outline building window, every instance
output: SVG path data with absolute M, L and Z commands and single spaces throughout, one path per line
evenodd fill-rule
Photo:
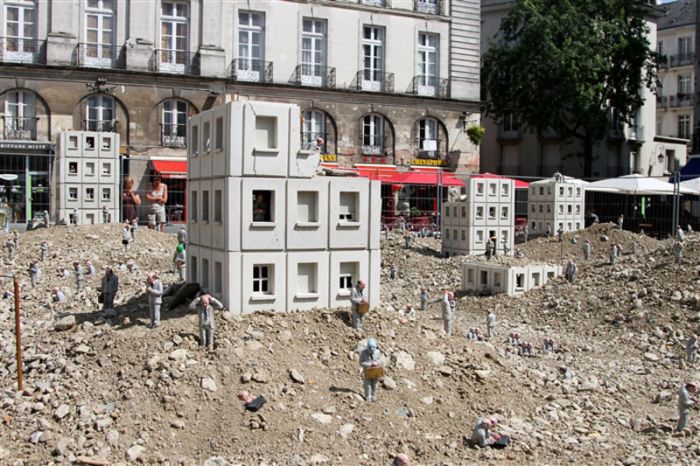
M 363 62 L 362 83 L 361 90 L 380 91 L 383 89 L 384 77 L 384 29 L 380 27 L 370 26 L 363 26 L 363 36 L 361 41 Z
M 95 200 L 95 189 L 93 188 L 86 188 L 85 193 L 85 199 L 89 201 L 91 201 Z
M 111 188 L 102 188 L 101 196 L 101 200 L 104 201 L 111 201 Z
M 68 165 L 68 174 L 71 175 L 78 175 L 78 162 L 69 162 Z
M 297 191 L 297 223 L 313 223 L 318 222 L 318 199 L 319 193 L 315 191 Z
M 86 19 L 85 45 L 81 56 L 84 66 L 106 67 L 112 67 L 115 59 L 114 34 L 115 25 L 114 0 L 87 0 Z
M 168 72 L 179 73 L 184 73 L 188 62 L 188 46 L 189 23 L 188 4 L 183 2 L 162 2 L 161 7 L 161 37 L 160 41 L 161 49 L 159 52 L 159 70 Z
M 87 98 L 86 105 L 86 127 L 87 131 L 102 131 L 111 132 L 115 131 L 115 120 L 114 116 L 115 110 L 115 102 L 113 97 L 105 95 L 94 95 Z
M 202 147 L 204 152 L 206 153 L 210 151 L 211 135 L 211 131 L 210 124 L 208 121 L 203 123 L 203 138 Z
M 547 204 L 546 209 L 548 214 L 551 213 L 551 205 L 549 204 Z
M 19 62 L 27 62 L 32 63 L 36 62 L 37 50 L 35 39 L 36 39 L 36 18 L 35 1 L 21 0 L 12 2 L 10 1 L 6 2 L 5 13 L 5 40 L 3 50 L 2 49 L 4 61 Z
M 497 187 L 496 183 L 489 183 L 489 195 L 492 196 L 496 196 L 497 192 Z
M 691 139 L 691 118 L 689 114 L 678 115 L 678 137 L 684 139 Z
M 68 196 L 69 200 L 76 201 L 78 200 L 78 188 L 76 187 L 70 187 L 68 190 Z
M 461 231 L 461 239 L 462 241 L 466 241 L 466 232 L 463 228 Z
M 301 49 L 302 53 L 301 80 L 301 84 L 308 85 L 323 86 L 326 75 L 326 21 L 318 19 L 304 18 L 302 28 L 302 44 Z
M 218 151 L 223 150 L 224 142 L 224 129 L 223 118 L 217 118 L 215 124 L 215 145 L 214 149 Z
M 209 287 L 209 260 L 205 258 L 202 258 L 202 278 L 200 283 L 201 287 L 204 291 L 208 291 Z
M 340 192 L 339 213 L 339 222 L 358 222 L 359 220 L 357 213 L 359 197 L 359 193 L 355 192 Z
M 478 195 L 483 195 L 484 191 L 484 183 L 477 183 L 476 186 L 476 190 Z
M 692 53 L 692 45 L 690 36 L 683 37 L 678 37 L 678 54 L 681 62 L 687 60 Z
M 198 220 L 198 192 L 196 191 L 192 191 L 191 194 L 191 201 L 189 206 L 190 210 L 190 218 L 193 223 L 196 223 Z
M 317 293 L 318 290 L 317 285 L 317 263 L 299 263 L 297 266 L 297 287 L 296 292 L 299 293 L 310 294 Z
M 340 262 L 339 281 L 339 290 L 345 290 L 349 292 L 352 290 L 356 275 L 357 275 L 358 263 L 356 262 Z
M 264 63 L 264 15 L 261 13 L 256 13 L 245 11 L 238 12 L 238 42 L 236 64 L 236 76 L 240 79 L 254 81 L 261 81 L 265 70 Z
M 6 139 L 11 139 L 36 140 L 36 112 L 35 103 L 36 101 L 34 93 L 26 91 L 13 91 L 5 94 L 5 116 L 4 120 L 5 128 L 5 135 Z
M 253 222 L 274 222 L 274 217 L 272 207 L 274 196 L 273 191 L 265 190 L 254 190 L 253 193 L 252 205 L 253 211 Z
M 504 219 L 508 219 L 509 215 L 508 214 L 508 207 L 502 207 L 501 210 L 501 218 Z
M 85 176 L 91 176 L 89 177 L 95 176 L 95 163 L 93 162 L 86 162 L 85 167 Z M 69 171 L 70 173 L 70 169 L 69 167 Z
M 191 139 L 190 143 L 192 155 L 197 156 L 199 151 L 199 134 L 198 125 L 192 125 L 191 130 Z
M 476 242 L 479 243 L 483 243 L 484 239 L 484 231 L 482 230 L 477 230 L 476 233 Z
M 417 56 L 416 62 L 417 66 L 414 91 L 419 95 L 436 96 L 438 87 L 438 46 L 439 42 L 437 34 L 422 33 L 418 33 Z
M 111 174 L 111 163 L 109 162 L 104 162 L 106 163 L 102 163 L 102 171 L 101 169 L 102 176 L 110 176 Z
M 215 190 L 214 203 L 214 223 L 222 223 L 223 203 L 223 194 L 222 190 Z
M 198 261 L 196 256 L 191 256 L 191 266 L 189 263 L 187 267 L 191 268 L 191 277 L 192 281 L 197 282 L 198 282 L 198 276 L 197 272 L 198 270 L 197 265 L 198 267 Z
M 509 113 L 503 116 L 502 127 L 503 132 L 518 132 L 518 120 L 516 115 L 512 113 Z
M 491 206 L 490 208 L 489 206 L 488 213 L 489 219 L 495 219 L 496 217 L 496 207 Z
M 253 268 L 253 294 L 259 294 L 272 295 L 272 286 L 271 279 L 272 265 L 255 265 Z
M 439 122 L 434 118 L 424 118 L 418 121 L 419 145 L 419 156 L 423 158 L 429 158 L 433 159 L 438 157 L 438 150 L 440 145 L 439 134 Z
M 320 148 L 322 153 L 327 153 L 327 137 L 325 115 L 322 111 L 312 110 L 304 111 L 303 119 L 302 140 L 302 147 L 306 150 L 315 150 L 317 146 L 316 140 L 320 137 L 324 142 Z
M 215 261 L 214 272 L 214 288 L 213 290 L 214 294 L 219 295 L 221 294 L 223 287 L 223 274 L 222 263 L 218 261 Z
M 209 191 L 207 190 L 203 190 L 202 193 L 202 222 L 207 223 L 209 222 Z
M 188 114 L 188 105 L 186 101 L 174 100 L 164 101 L 162 111 L 162 145 L 167 146 L 184 147 L 186 144 L 187 120 Z M 193 127 L 193 132 L 196 131 L 196 127 Z M 193 152 L 197 151 L 193 147 Z
M 445 231 L 445 240 L 449 240 L 450 238 L 450 230 L 446 228 Z
M 692 94 L 691 85 L 691 75 L 678 75 L 678 97 L 690 95 Z
M 363 116 L 362 125 L 362 155 L 368 155 L 381 156 L 385 155 L 384 148 L 384 119 L 382 116 L 373 114 Z

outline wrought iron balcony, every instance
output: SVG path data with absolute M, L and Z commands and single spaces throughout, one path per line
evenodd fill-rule
M 630 141 L 640 142 L 644 142 L 645 138 L 644 137 L 644 126 L 636 125 L 638 126 L 631 126 L 627 127 L 626 132 L 627 139 Z
M 681 107 L 689 107 L 693 105 L 693 98 L 692 94 L 676 94 L 678 95 L 668 96 L 669 102 L 670 107 L 674 108 Z
M 122 67 L 119 59 L 117 46 L 111 44 L 79 43 L 76 49 L 74 60 L 75 65 L 82 67 L 90 68 L 117 69 Z
M 328 141 L 326 132 L 301 132 L 302 142 L 302 150 L 314 150 L 317 146 L 316 141 L 319 137 L 323 139 L 323 143 L 320 148 L 322 154 L 327 154 Z
M 354 83 L 355 88 L 363 91 L 393 93 L 394 91 L 394 73 L 387 73 L 376 70 L 365 69 L 358 71 Z
M 388 139 L 386 135 L 379 137 L 366 137 L 360 136 L 359 141 L 360 155 L 365 156 L 385 157 L 389 155 L 387 148 L 389 148 Z
M 444 5 L 444 0 L 414 0 L 414 11 L 420 13 L 430 14 L 437 15 L 445 15 L 446 13 Z
M 691 52 L 686 53 L 678 54 L 669 57 L 669 67 L 675 67 L 691 65 L 694 63 L 695 57 L 695 53 Z
M 5 140 L 36 140 L 36 133 L 38 117 L 23 117 L 23 118 L 8 116 L 3 116 L 3 127 L 4 131 L 3 135 Z
M 86 131 L 111 132 L 118 133 L 119 124 L 118 120 L 83 120 L 82 125 L 82 130 Z
M 152 58 L 151 67 L 152 71 L 173 74 L 194 74 L 194 70 L 192 66 L 192 58 L 193 54 L 189 51 L 185 50 L 167 49 L 156 49 Z
M 424 159 L 431 159 L 433 160 L 443 158 L 444 152 L 441 151 L 441 139 L 415 139 L 416 154 L 417 158 Z
M 413 77 L 411 86 L 413 94 L 418 96 L 439 97 L 449 97 L 449 79 L 441 79 L 435 76 L 421 75 L 417 75 Z
M 243 59 L 239 58 L 233 60 L 231 64 L 231 76 L 234 80 L 251 82 L 268 83 L 273 83 L 273 62 L 251 59 Z
M 498 139 L 502 141 L 512 141 L 521 139 L 522 136 L 520 130 L 516 128 L 510 128 L 504 129 L 503 126 L 499 126 L 498 131 Z
M 186 147 L 186 142 L 187 124 L 160 124 L 161 130 L 161 145 L 167 147 L 177 147 L 179 148 Z
M 336 85 L 336 71 L 335 67 L 330 67 L 312 64 L 299 64 L 295 69 L 291 82 L 293 84 L 304 86 L 317 87 L 333 89 Z
M 668 107 L 669 105 L 669 96 L 657 95 L 656 97 L 656 101 L 657 107 Z
M 37 40 L 24 38 L 8 37 L 0 37 L 0 62 L 11 63 L 26 63 L 30 64 L 45 63 L 45 40 Z

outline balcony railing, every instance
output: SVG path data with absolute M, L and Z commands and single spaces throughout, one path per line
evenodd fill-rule
M 118 50 L 116 46 L 112 44 L 79 43 L 76 49 L 76 54 L 74 62 L 77 66 L 89 68 L 116 69 L 121 68 L 118 54 Z
M 82 120 L 82 130 L 85 131 L 110 132 L 118 132 L 119 124 L 118 120 Z
M 357 72 L 354 85 L 358 90 L 374 92 L 394 93 L 394 73 L 387 73 L 376 70 L 365 69 Z
M 420 13 L 439 15 L 445 15 L 444 0 L 436 0 L 432 1 L 426 0 L 414 0 L 414 11 Z
M 668 96 L 670 108 L 671 107 L 675 108 L 680 107 L 689 107 L 693 105 L 693 98 L 692 94 L 680 94 L 673 96 Z
M 320 149 L 322 154 L 327 154 L 328 141 L 326 132 L 301 132 L 302 140 L 302 150 L 314 150 L 316 147 L 316 139 L 320 137 L 324 141 Z
M 24 118 L 3 116 L 3 138 L 7 140 L 36 140 L 36 133 L 38 117 L 28 117 Z
M 519 140 L 521 137 L 521 133 L 519 129 L 504 129 L 501 125 L 498 129 L 498 140 Z
M 657 95 L 656 97 L 656 101 L 657 107 L 668 107 L 669 103 L 669 96 Z
M 416 154 L 417 158 L 424 159 L 439 159 L 443 154 L 440 149 L 441 147 L 441 139 L 416 139 L 415 144 L 416 150 Z
M 166 49 L 155 49 L 151 65 L 152 70 L 156 72 L 175 74 L 193 74 L 194 71 L 192 65 L 192 53 L 186 50 Z
M 161 145 L 167 147 L 180 147 L 178 148 L 186 147 L 186 138 L 187 124 L 160 124 L 161 130 Z
M 334 89 L 336 85 L 336 68 L 313 64 L 299 64 L 295 69 L 291 82 L 297 85 Z
M 695 54 L 692 52 L 687 53 L 677 54 L 669 57 L 669 63 L 670 67 L 676 67 L 680 66 L 693 65 L 695 58 Z
M 359 3 L 363 5 L 373 6 L 377 7 L 381 7 L 390 8 L 391 6 L 391 0 L 359 0 L 358 4 Z
M 272 83 L 273 79 L 273 62 L 252 59 L 234 59 L 231 64 L 231 76 L 234 80 L 251 82 L 268 83 Z
M 359 139 L 360 155 L 367 156 L 374 156 L 383 157 L 388 155 L 388 147 L 390 147 L 388 143 L 388 139 L 386 135 L 382 137 L 366 138 L 361 136 Z
M 642 142 L 645 140 L 644 135 L 644 126 L 631 126 L 626 129 L 626 135 L 628 140 L 631 141 Z
M 441 79 L 435 76 L 421 75 L 417 75 L 413 77 L 411 87 L 411 93 L 418 96 L 439 97 L 449 97 L 449 79 Z
M 0 37 L 0 62 L 13 63 L 27 63 L 31 64 L 38 63 L 45 63 L 45 40 L 39 40 L 11 37 Z

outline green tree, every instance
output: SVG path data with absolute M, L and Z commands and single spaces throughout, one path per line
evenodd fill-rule
M 655 91 L 657 83 L 657 64 L 660 56 L 651 48 L 648 38 L 649 28 L 645 20 L 653 7 L 641 0 L 518 0 L 501 23 L 499 42 L 490 45 L 483 58 L 482 79 L 486 101 L 486 114 L 498 120 L 510 112 L 517 117 L 522 128 L 539 133 L 554 129 L 565 141 L 579 140 L 583 150 L 585 176 L 591 176 L 593 146 L 607 136 L 611 114 L 621 123 L 631 123 L 644 100 L 640 94 L 644 85 Z

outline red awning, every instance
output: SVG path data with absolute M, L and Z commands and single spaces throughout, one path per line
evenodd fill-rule
M 355 169 L 361 177 L 369 178 L 371 180 L 378 180 L 387 183 L 391 183 L 395 176 L 399 173 L 395 165 L 380 166 L 378 165 L 361 165 L 357 164 Z
M 437 171 L 431 172 L 425 172 L 409 171 L 411 172 L 397 173 L 392 183 L 409 184 L 417 184 L 438 186 L 438 175 Z M 441 181 L 443 186 L 464 186 L 463 182 L 454 176 L 454 174 L 447 172 L 442 172 L 442 179 Z
M 160 174 L 163 179 L 187 179 L 187 160 L 151 160 L 154 170 Z
M 470 177 L 474 178 L 497 179 L 511 179 L 505 176 L 494 174 L 486 172 L 486 173 L 470 175 Z M 513 179 L 515 183 L 515 189 L 527 189 L 530 184 L 526 182 L 518 179 Z

